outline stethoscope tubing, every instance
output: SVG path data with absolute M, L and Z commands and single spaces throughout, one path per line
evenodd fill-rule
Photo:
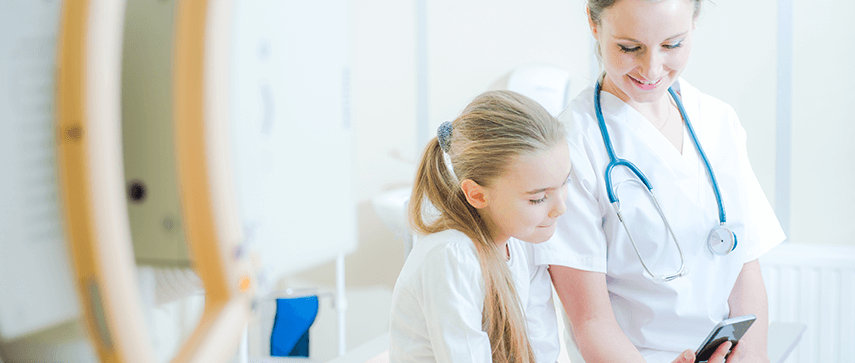
M 641 180 L 648 190 L 652 190 L 652 187 L 648 180 L 636 165 L 628 160 L 617 158 L 605 122 L 601 108 L 600 98 L 601 84 L 598 80 L 596 85 L 595 96 L 595 105 L 598 122 L 607 152 L 611 161 L 606 165 L 605 176 L 606 189 L 610 203 L 618 203 L 618 199 L 613 191 L 611 180 L 611 172 L 614 167 L 620 165 L 626 166 L 629 169 Z
M 726 215 L 724 207 L 716 178 L 710 163 L 703 149 L 700 144 L 696 135 L 683 106 L 681 99 L 671 87 L 669 87 L 668 91 L 677 105 L 678 109 L 696 148 L 704 163 L 713 188 L 719 210 L 720 225 L 724 225 L 726 221 Z
M 622 159 L 617 157 L 606 126 L 601 106 L 601 94 L 602 86 L 600 80 L 596 84 L 594 99 L 594 104 L 598 123 L 610 161 L 606 167 L 605 174 L 605 181 L 607 194 L 609 198 L 610 203 L 620 203 L 614 192 L 611 181 L 611 172 L 615 166 L 621 165 L 625 166 L 635 174 L 650 191 L 652 191 L 652 186 L 647 178 L 636 165 L 626 159 Z M 720 225 L 724 225 L 726 221 L 726 215 L 718 185 L 717 180 L 713 171 L 710 163 L 702 147 L 699 142 L 680 98 L 670 86 L 668 92 L 674 100 L 695 146 L 703 161 L 712 185 L 718 208 Z

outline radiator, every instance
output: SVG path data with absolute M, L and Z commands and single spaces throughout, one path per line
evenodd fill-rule
M 786 241 L 759 259 L 768 294 L 770 322 L 795 322 L 805 324 L 806 328 L 801 340 L 785 362 L 790 363 L 816 363 L 855 362 L 855 246 L 786 243 Z

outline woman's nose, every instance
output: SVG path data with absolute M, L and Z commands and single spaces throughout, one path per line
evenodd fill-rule
M 646 81 L 656 81 L 661 77 L 663 69 L 664 60 L 662 55 L 656 51 L 647 51 L 643 57 L 642 57 L 640 66 L 642 70 L 641 75 L 646 78 Z

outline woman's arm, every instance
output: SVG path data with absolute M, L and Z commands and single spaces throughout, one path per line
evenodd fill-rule
M 557 265 L 550 265 L 549 270 L 554 286 L 570 321 L 572 330 L 579 350 L 586 362 L 634 362 L 643 363 L 645 360 L 619 327 L 612 310 L 604 273 L 585 271 Z M 718 347 L 708 362 L 715 363 L 722 363 L 731 343 L 725 342 Z M 674 359 L 672 363 L 693 363 L 695 358 L 694 351 L 686 350 Z
M 607 289 L 605 274 L 597 272 L 584 271 L 563 266 L 551 265 L 549 269 L 552 281 L 569 319 L 579 350 L 586 362 L 636 362 L 643 363 L 645 360 L 619 327 L 613 313 Z
M 730 310 L 730 318 L 750 314 L 754 314 L 757 318 L 752 326 L 741 339 L 727 361 L 728 363 L 749 362 L 768 363 L 767 338 L 769 322 L 768 317 L 768 307 L 767 294 L 758 260 L 754 260 L 744 264 L 728 299 Z

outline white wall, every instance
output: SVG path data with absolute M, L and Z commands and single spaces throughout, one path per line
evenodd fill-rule
M 855 168 L 850 160 L 855 154 L 855 74 L 852 70 L 852 62 L 855 57 L 855 49 L 849 45 L 855 35 L 855 22 L 851 19 L 855 11 L 855 2 L 824 0 L 794 1 L 793 111 L 792 170 L 792 220 L 791 239 L 796 242 L 846 244 L 855 245 L 852 207 L 855 202 L 855 190 L 852 186 L 855 175 Z
M 346 257 L 347 286 L 383 285 L 391 289 L 403 262 L 403 248 L 400 241 L 396 241 L 392 232 L 384 226 L 372 209 L 370 198 L 381 191 L 408 184 L 414 172 L 412 161 L 416 158 L 412 152 L 415 136 L 415 68 L 415 10 L 414 1 L 379 0 L 375 1 L 353 1 L 353 39 L 351 92 L 352 106 L 352 126 L 355 137 L 355 195 L 358 213 L 359 250 Z M 302 274 L 307 279 L 331 286 L 335 283 L 335 264 L 331 262 Z
M 372 195 L 395 185 L 408 183 L 413 172 L 410 162 L 416 157 L 412 154 L 415 130 L 415 93 L 416 87 L 415 12 L 414 1 L 387 0 L 371 1 L 357 1 L 353 2 L 354 29 L 353 42 L 352 101 L 352 114 L 356 136 L 357 175 L 356 180 L 356 199 L 361 203 L 368 201 Z
M 530 63 L 546 63 L 569 69 L 572 75 L 571 94 L 577 93 L 589 84 L 590 38 L 582 1 L 550 0 L 546 1 L 480 0 L 460 1 L 428 1 L 428 71 L 429 130 L 433 131 L 440 123 L 457 117 L 472 98 L 484 91 L 497 79 L 519 65 Z
M 716 0 L 715 3 L 705 2 L 696 26 L 694 43 L 690 62 L 683 74 L 684 78 L 703 92 L 720 99 L 733 106 L 748 135 L 749 158 L 766 196 L 774 206 L 775 186 L 776 60 L 776 0 L 757 0 L 751 1 L 729 0 Z

